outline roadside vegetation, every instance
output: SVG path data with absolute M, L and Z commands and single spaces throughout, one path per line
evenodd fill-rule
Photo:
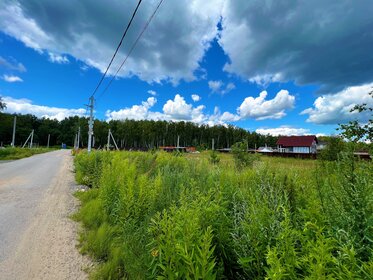
M 84 224 L 80 236 L 80 248 L 82 253 L 88 254 L 98 261 L 98 265 L 91 275 L 91 279 L 373 279 L 373 168 L 371 162 L 356 161 L 349 153 L 340 152 L 337 161 L 318 161 L 250 156 L 246 158 L 239 152 L 244 145 L 236 144 L 237 151 L 233 154 L 219 154 L 207 152 L 199 154 L 174 155 L 162 152 L 106 152 L 78 153 L 75 158 L 76 180 L 91 187 L 88 191 L 76 193 L 82 204 L 74 218 Z
M 51 148 L 31 148 L 33 149 L 25 148 L 16 148 L 9 147 L 5 148 L 0 148 L 0 160 L 14 160 L 32 156 L 33 155 L 53 151 L 51 150 L 55 150 Z

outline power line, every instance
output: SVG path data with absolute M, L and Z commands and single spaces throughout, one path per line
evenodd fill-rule
M 143 0 L 139 0 L 138 4 L 137 5 L 125 30 L 117 47 L 114 54 L 113 55 L 108 66 L 107 67 L 105 72 L 102 76 L 99 82 L 91 96 L 92 97 L 93 97 L 104 79 L 105 78 L 108 71 L 119 49 L 122 44 L 123 40 L 125 37 L 129 29 L 140 5 L 142 1 Z
M 99 96 L 97 99 L 97 100 L 101 98 L 103 94 L 107 91 L 110 86 L 129 57 L 135 48 L 138 42 L 146 30 L 156 14 L 159 8 L 164 0 L 160 0 L 158 4 L 153 12 L 145 24 L 142 30 L 139 34 L 135 41 L 132 45 L 130 50 L 113 77 L 111 79 L 103 91 Z

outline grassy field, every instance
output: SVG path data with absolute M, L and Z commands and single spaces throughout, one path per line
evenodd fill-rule
M 31 149 L 27 148 L 4 148 L 0 149 L 0 160 L 14 160 L 32 156 L 33 155 L 52 151 L 54 149 L 40 148 L 35 148 Z
M 76 179 L 79 183 L 89 185 L 92 189 L 77 194 L 83 205 L 73 218 L 83 223 L 83 229 L 80 235 L 81 251 L 93 257 L 99 263 L 91 275 L 91 279 L 373 279 L 373 171 L 371 162 L 357 162 L 347 155 L 337 162 L 326 162 L 283 158 L 259 157 L 247 167 L 240 167 L 230 154 L 218 154 L 220 162 L 213 164 L 210 153 L 177 155 L 160 152 L 151 153 L 133 152 L 94 152 L 90 154 L 80 153 L 75 158 Z

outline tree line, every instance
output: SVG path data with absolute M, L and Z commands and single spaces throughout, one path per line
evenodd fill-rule
M 254 148 L 266 145 L 275 147 L 278 137 L 267 135 L 263 135 L 230 125 L 226 126 L 220 125 L 215 126 L 201 125 L 190 122 L 175 122 L 144 120 L 125 120 L 121 121 L 117 120 L 112 120 L 108 122 L 100 120 L 94 120 L 94 148 L 102 148 L 107 144 L 108 132 L 110 128 L 119 148 L 124 149 L 150 149 L 169 145 L 176 146 L 178 137 L 180 146 L 194 146 L 203 149 L 211 149 L 213 138 L 215 148 L 226 148 L 240 141 L 247 141 L 249 148 Z M 81 132 L 80 143 L 81 147 L 87 147 L 88 129 L 88 118 L 75 116 L 66 118 L 60 121 L 55 119 L 39 118 L 33 115 L 25 115 L 17 114 L 17 119 L 15 145 L 20 147 L 25 141 L 33 129 L 34 131 L 34 142 L 42 146 L 46 146 L 50 134 L 50 146 L 56 146 L 64 143 L 68 146 L 73 146 L 75 138 L 79 128 Z M 0 142 L 5 146 L 10 144 L 12 140 L 13 122 L 15 114 L 0 113 Z

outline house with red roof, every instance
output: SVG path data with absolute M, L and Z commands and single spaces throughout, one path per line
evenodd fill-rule
M 310 135 L 306 136 L 280 136 L 277 142 L 277 147 L 279 152 L 288 153 L 316 153 L 317 146 L 318 140 L 317 142 L 317 137 L 314 135 Z

